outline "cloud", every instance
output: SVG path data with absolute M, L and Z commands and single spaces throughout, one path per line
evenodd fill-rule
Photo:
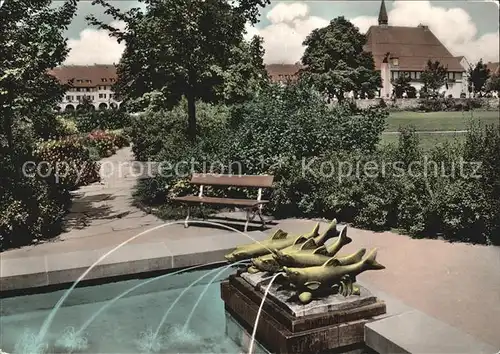
M 319 17 L 313 16 L 309 16 L 309 9 L 307 5 L 303 3 L 287 3 L 281 2 L 277 4 L 268 12 L 267 17 L 271 24 L 259 30 L 252 28 L 250 33 L 259 35 L 264 38 L 264 46 L 265 52 L 264 61 L 267 63 L 294 63 L 300 60 L 304 50 L 302 43 L 308 34 L 313 30 L 328 25 L 329 21 Z
M 80 32 L 79 38 L 68 40 L 68 47 L 71 49 L 64 64 L 67 65 L 85 65 L 118 63 L 122 55 L 126 45 L 123 43 L 119 44 L 115 38 L 109 37 L 109 32 L 105 30 L 100 30 L 88 28 Z M 120 29 L 124 29 L 125 23 L 118 21 L 114 21 L 110 25 Z
M 350 20 L 353 24 L 359 28 L 360 32 L 365 33 L 367 32 L 370 26 L 378 25 L 378 20 L 376 17 L 368 16 L 359 16 Z
M 477 35 L 478 30 L 469 14 L 464 10 L 458 7 L 448 9 L 433 5 L 428 0 L 420 1 L 405 1 L 395 0 L 393 4 L 393 9 L 388 13 L 390 25 L 399 26 L 416 26 L 420 24 L 428 25 L 433 32 L 450 51 L 454 56 L 465 55 L 472 63 L 482 58 L 486 61 L 498 61 L 499 51 L 499 32 L 485 34 L 481 36 Z M 294 63 L 301 59 L 304 49 L 301 43 L 313 29 L 328 26 L 329 20 L 319 17 L 309 16 L 309 9 L 307 5 L 301 2 L 291 3 L 280 2 L 273 7 L 267 15 L 271 23 L 257 32 L 253 30 L 253 34 L 258 34 L 264 38 L 265 63 Z M 366 32 L 370 26 L 378 24 L 377 16 L 359 16 L 350 19 L 362 32 Z
M 292 21 L 297 18 L 302 18 L 307 17 L 309 10 L 308 6 L 303 3 L 293 3 L 289 4 L 281 2 L 275 6 L 268 12 L 267 17 L 273 24 L 284 22 L 288 22 Z

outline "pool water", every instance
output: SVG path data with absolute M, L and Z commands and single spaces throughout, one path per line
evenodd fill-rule
M 42 342 L 35 340 L 43 324 L 58 301 L 64 294 L 66 290 L 55 291 L 50 293 L 21 296 L 1 299 L 0 317 L 0 349 L 8 353 L 33 353 L 37 352 L 54 353 L 139 353 L 150 352 L 173 353 L 239 353 L 248 351 L 247 343 L 235 343 L 226 333 L 243 330 L 234 326 L 228 331 L 226 313 L 220 295 L 220 282 L 236 270 L 227 268 L 212 284 L 207 285 L 217 273 L 210 269 L 184 273 L 163 277 L 138 288 L 112 303 L 113 299 L 139 284 L 152 279 L 138 279 L 74 289 L 56 314 Z M 82 331 L 82 326 L 104 306 L 108 306 Z M 190 322 L 185 322 L 203 292 L 205 292 L 194 311 Z M 188 290 L 184 291 L 192 282 L 205 275 L 205 277 Z M 184 293 L 165 318 L 167 311 L 183 291 Z M 164 324 L 159 328 L 160 323 L 165 316 Z

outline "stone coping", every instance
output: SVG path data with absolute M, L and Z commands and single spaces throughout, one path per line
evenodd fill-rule
M 124 245 L 99 262 L 86 276 L 83 280 L 92 280 L 124 276 L 142 273 L 183 268 L 192 266 L 225 261 L 223 256 L 241 244 L 241 238 L 233 233 L 222 233 L 216 235 L 159 242 Z M 70 252 L 30 257 L 0 259 L 0 292 L 12 291 L 72 283 L 78 279 L 92 264 L 114 248 L 114 246 L 102 249 Z M 256 240 L 262 240 L 269 236 L 261 231 L 247 233 Z
M 365 345 L 379 354 L 499 354 L 500 350 L 479 340 L 471 335 L 411 307 L 385 293 L 380 291 L 371 285 L 363 282 L 358 282 L 367 287 L 375 295 L 386 303 L 387 313 L 383 315 L 375 317 L 374 321 L 365 325 Z
M 492 346 L 478 340 L 472 336 L 417 310 L 411 310 L 400 314 L 375 321 L 365 325 L 365 344 L 379 354 L 391 354 L 395 353 L 408 354 L 431 354 L 435 353 L 444 354 L 494 354 L 500 352 Z

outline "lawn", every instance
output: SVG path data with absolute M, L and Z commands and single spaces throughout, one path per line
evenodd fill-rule
M 433 147 L 440 143 L 443 143 L 447 141 L 451 143 L 455 141 L 462 142 L 465 137 L 465 133 L 419 133 L 420 143 L 424 150 L 429 150 Z M 399 138 L 399 134 L 383 134 L 382 137 L 381 144 L 397 143 Z
M 398 131 L 400 126 L 404 127 L 413 125 L 417 131 L 456 131 L 467 130 L 468 125 L 471 120 L 478 121 L 485 124 L 499 124 L 500 119 L 498 111 L 478 111 L 460 112 L 427 112 L 429 113 L 404 111 L 400 112 L 391 112 L 387 122 L 388 123 L 386 131 L 391 132 Z

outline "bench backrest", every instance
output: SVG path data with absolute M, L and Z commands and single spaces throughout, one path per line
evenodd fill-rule
M 190 182 L 191 184 L 202 185 L 229 186 L 244 187 L 267 188 L 272 187 L 274 176 L 270 175 L 234 175 L 212 174 L 193 174 Z

